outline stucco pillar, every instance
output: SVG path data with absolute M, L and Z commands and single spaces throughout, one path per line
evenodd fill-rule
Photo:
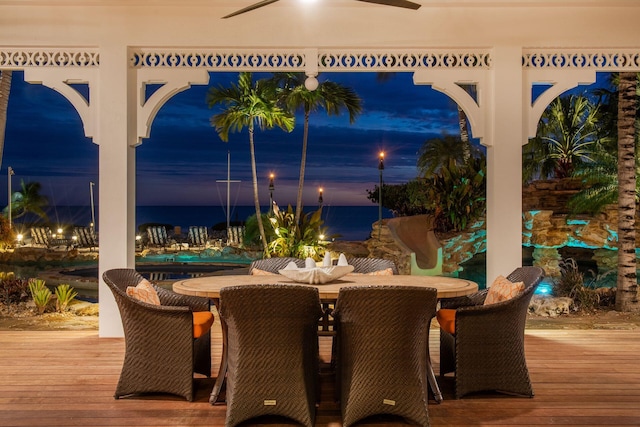
M 118 310 L 112 294 L 102 279 L 103 272 L 112 268 L 135 268 L 135 145 L 137 141 L 136 132 L 136 82 L 135 73 L 129 67 L 128 50 L 125 45 L 114 44 L 101 46 L 100 53 L 99 92 L 99 119 L 98 130 L 100 143 L 99 156 L 99 222 L 99 298 L 100 302 L 99 333 L 100 337 L 109 337 L 124 336 Z
M 489 286 L 498 275 L 506 275 L 522 264 L 522 151 L 523 107 L 524 91 L 522 67 L 522 48 L 515 46 L 501 46 L 493 49 L 492 54 L 493 81 L 491 85 L 492 95 L 490 99 L 492 137 L 487 146 L 487 218 L 486 222 L 487 236 L 487 282 Z

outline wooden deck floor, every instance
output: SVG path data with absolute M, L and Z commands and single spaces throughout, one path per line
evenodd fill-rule
M 224 426 L 226 406 L 222 403 L 212 407 L 207 401 L 213 380 L 202 378 L 196 380 L 197 389 L 196 402 L 188 402 L 175 396 L 151 396 L 114 400 L 113 395 L 123 359 L 124 339 L 99 338 L 96 331 L 0 331 L 0 426 Z M 532 399 L 489 394 L 477 395 L 459 400 L 452 399 L 452 385 L 450 379 L 440 380 L 446 399 L 440 406 L 430 401 L 429 409 L 432 426 L 640 426 L 640 411 L 637 404 L 640 399 L 640 329 L 628 330 L 526 330 L 526 342 L 528 363 L 536 396 Z M 333 384 L 327 378 L 323 378 L 322 399 L 315 426 L 341 426 L 339 408 L 331 400 Z M 394 426 L 407 425 L 400 419 L 375 418 L 358 425 L 364 426 Z M 437 362 L 437 331 L 432 331 L 431 343 L 433 361 Z M 218 334 L 214 337 L 214 365 L 219 359 L 220 339 Z M 267 420 L 258 425 L 294 425 L 281 420 Z M 330 344 L 323 341 L 321 351 L 326 357 Z

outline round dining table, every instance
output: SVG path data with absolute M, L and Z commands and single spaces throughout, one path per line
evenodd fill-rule
M 261 275 L 231 275 L 209 276 L 200 277 L 178 281 L 173 284 L 173 291 L 180 294 L 210 298 L 217 306 L 219 299 L 220 289 L 224 287 L 242 285 L 269 284 L 293 284 L 317 287 L 321 301 L 335 301 L 341 288 L 347 286 L 377 286 L 386 285 L 427 287 L 436 289 L 438 293 L 438 299 L 443 299 L 467 295 L 478 291 L 478 284 L 470 280 L 439 276 L 387 275 L 355 274 L 351 273 L 329 283 L 323 284 L 316 284 L 300 283 L 279 274 Z
M 269 284 L 294 284 L 314 287 L 318 289 L 324 313 L 319 323 L 319 335 L 332 335 L 333 321 L 331 317 L 331 309 L 337 300 L 341 288 L 352 286 L 409 286 L 431 288 L 436 288 L 438 299 L 444 299 L 468 295 L 478 291 L 478 284 L 470 280 L 441 276 L 385 275 L 357 274 L 351 273 L 329 283 L 319 284 L 300 283 L 279 274 L 253 275 L 221 275 L 205 276 L 177 281 L 173 285 L 173 291 L 180 294 L 210 298 L 219 311 L 220 291 L 223 287 L 235 286 Z M 223 340 L 222 357 L 217 378 L 210 397 L 210 403 L 214 404 L 217 400 L 226 376 L 227 366 L 226 342 L 227 338 L 226 326 L 223 319 L 221 319 L 222 336 Z M 438 403 L 442 401 L 442 396 L 429 359 L 428 364 L 428 380 L 435 399 Z

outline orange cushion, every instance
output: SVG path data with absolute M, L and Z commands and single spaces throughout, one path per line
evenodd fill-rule
M 274 273 L 267 271 L 255 268 L 254 267 L 251 271 L 251 275 L 276 275 L 276 273 Z
M 198 338 L 207 333 L 211 327 L 214 322 L 214 317 L 212 312 L 208 311 L 204 311 L 200 312 L 192 312 L 193 318 L 193 330 L 194 338 Z
M 441 329 L 452 334 L 455 334 L 455 323 L 456 309 L 441 309 L 436 312 L 436 317 Z
M 158 295 L 156 291 L 153 287 L 150 282 L 143 278 L 136 287 L 127 287 L 126 291 L 127 295 L 137 300 L 151 304 L 156 305 L 161 305 Z
M 514 297 L 521 293 L 525 287 L 523 282 L 512 282 L 502 276 L 498 276 L 494 281 L 490 287 L 484 302 L 484 305 L 494 304 L 500 302 L 505 301 Z

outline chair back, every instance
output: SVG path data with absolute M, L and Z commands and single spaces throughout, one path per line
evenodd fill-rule
M 517 268 L 506 277 L 512 282 L 518 282 L 522 281 L 526 287 L 539 284 L 545 276 L 545 272 L 541 267 L 535 266 L 526 266 Z
M 354 266 L 353 273 L 360 273 L 364 274 L 387 269 L 390 268 L 393 272 L 394 276 L 398 274 L 398 269 L 394 262 L 390 260 L 377 258 L 370 258 L 356 257 L 354 258 L 347 259 L 348 264 Z
M 297 258 L 291 257 L 274 257 L 257 260 L 255 260 L 250 264 L 249 271 L 250 275 L 254 269 L 256 269 L 272 273 L 277 274 L 279 270 L 284 269 L 290 262 L 294 262 L 299 268 L 305 268 L 305 260 Z
M 368 287 L 345 287 L 340 290 L 334 313 L 338 327 L 338 360 L 341 396 L 341 406 L 344 426 L 348 426 L 368 416 L 379 414 L 402 416 L 421 425 L 429 425 L 427 408 L 428 390 L 428 340 L 431 320 L 435 315 L 437 299 L 437 289 L 402 286 L 372 286 Z
M 226 324 L 228 345 L 227 399 L 227 426 L 233 426 L 251 418 L 264 415 L 276 415 L 291 418 L 306 426 L 313 426 L 317 391 L 318 351 L 317 324 L 321 314 L 319 295 L 317 288 L 298 285 L 242 285 L 222 288 L 220 292 L 220 315 Z

